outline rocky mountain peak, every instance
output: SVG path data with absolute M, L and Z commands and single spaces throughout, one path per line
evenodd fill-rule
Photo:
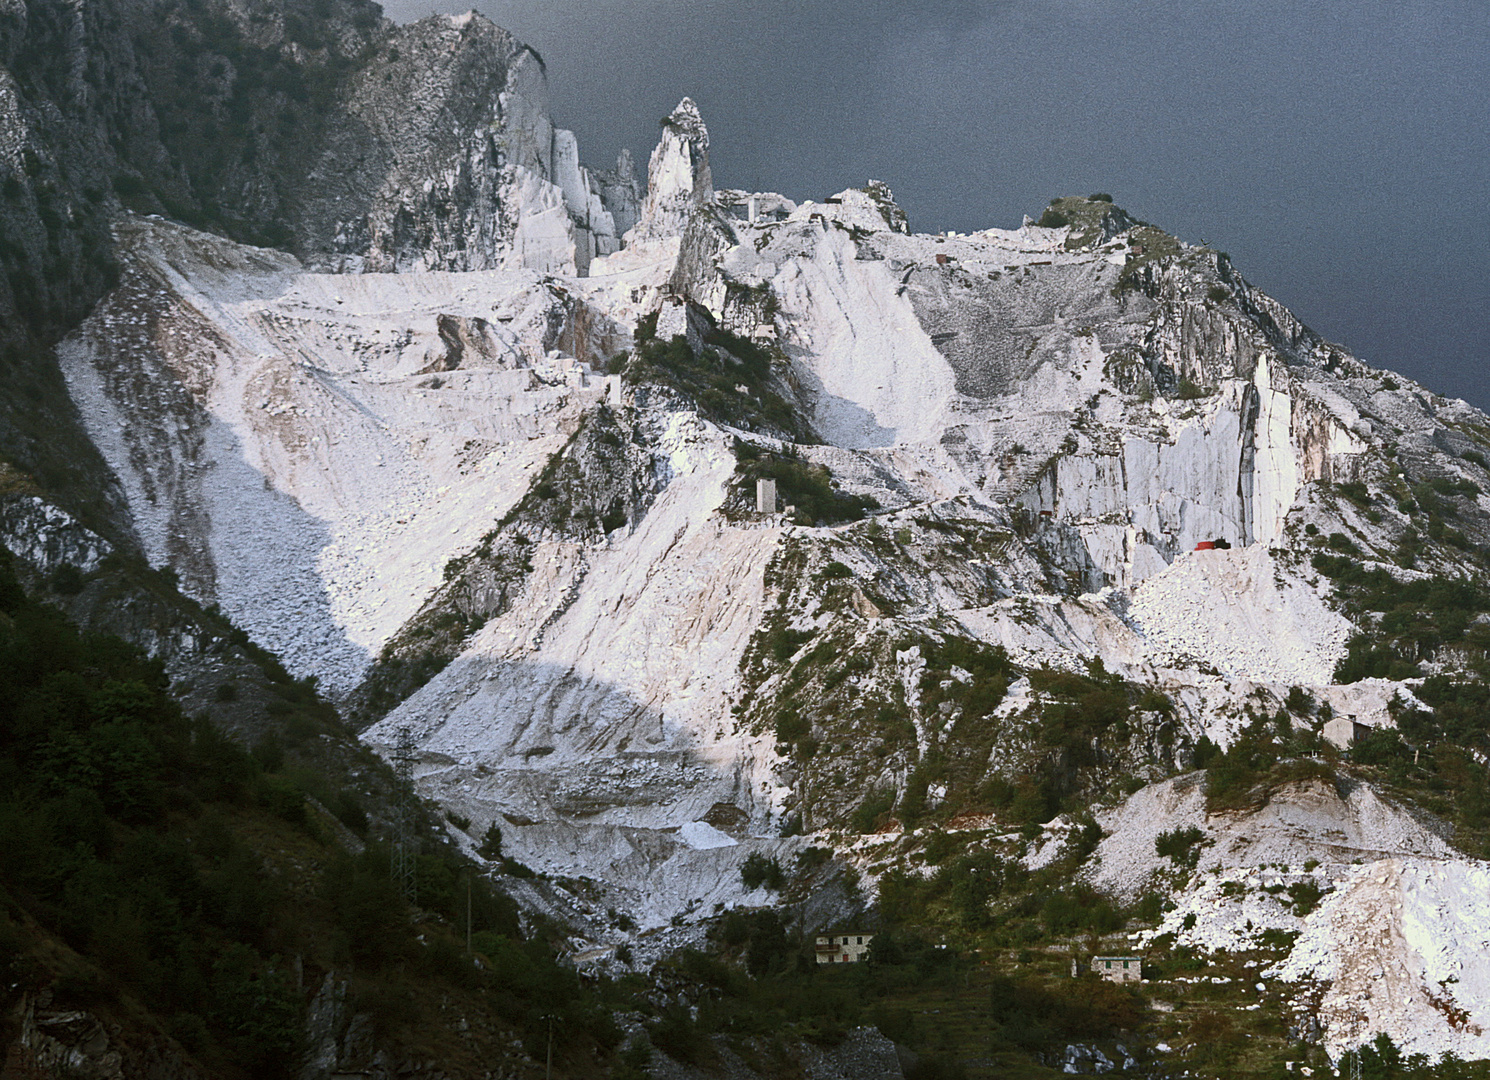
M 813 211 L 827 220 L 837 221 L 848 227 L 855 227 L 873 232 L 889 229 L 904 234 L 909 232 L 907 215 L 895 202 L 890 188 L 882 182 L 870 180 L 863 188 L 849 188 L 827 198 L 826 203 Z
M 714 191 L 708 156 L 709 138 L 706 126 L 696 104 L 686 96 L 662 123 L 662 136 L 649 161 L 647 194 L 636 230 L 635 239 L 648 239 L 681 234 L 694 210 L 713 202 Z
M 664 122 L 664 126 L 674 131 L 695 144 L 702 150 L 707 151 L 709 144 L 708 131 L 697 105 L 691 98 L 685 96 Z
M 893 192 L 887 183 L 877 180 L 869 180 L 862 190 L 864 194 L 873 204 L 891 228 L 895 231 L 908 234 L 910 230 L 907 216 L 902 208 L 895 201 Z

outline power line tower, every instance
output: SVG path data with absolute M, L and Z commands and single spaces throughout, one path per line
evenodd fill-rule
M 416 824 L 417 816 L 417 803 L 414 789 L 413 774 L 416 746 L 412 730 L 407 724 L 398 729 L 398 735 L 392 755 L 398 783 L 394 811 L 394 830 L 391 869 L 392 877 L 407 901 L 412 904 L 417 901 L 416 862 L 417 854 Z

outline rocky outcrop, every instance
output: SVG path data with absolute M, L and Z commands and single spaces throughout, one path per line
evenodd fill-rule
M 83 573 L 88 573 L 98 569 L 114 547 L 60 509 L 37 496 L 18 493 L 0 498 L 0 545 L 27 564 L 38 574 L 51 575 L 66 566 Z
M 649 161 L 647 190 L 636 226 L 627 238 L 629 244 L 681 235 L 694 212 L 713 203 L 714 190 L 708 155 L 709 141 L 708 131 L 694 102 L 686 96 L 662 123 L 662 136 Z
M 378 1051 L 374 1038 L 374 1021 L 371 1014 L 357 1012 L 348 1000 L 348 983 L 333 972 L 327 974 L 307 1008 L 305 1022 L 305 1047 L 299 1080 L 328 1080 L 335 1075 L 353 1072 L 366 1076 L 374 1075 L 374 1066 L 384 1066 L 378 1071 L 386 1075 L 397 1070 L 388 1068 Z
M 373 657 L 441 582 L 449 558 L 472 548 L 523 493 L 528 472 L 565 444 L 584 408 L 601 396 L 582 365 L 549 357 L 573 307 L 530 270 L 486 271 L 467 279 L 464 302 L 443 290 L 457 279 L 420 275 L 323 275 L 307 273 L 289 256 L 252 249 L 176 226 L 141 221 L 120 226 L 128 264 L 125 282 L 58 351 L 75 401 L 83 402 L 89 429 L 123 483 L 144 552 L 154 565 L 171 565 L 191 596 L 221 608 L 302 676 L 315 673 L 336 694 L 351 690 Z M 377 565 L 400 548 L 396 576 L 384 577 Z M 440 291 L 439 312 L 427 306 L 430 286 Z M 245 516 L 245 498 L 259 509 Z M 397 538 L 422 538 L 408 548 Z
M 9 1018 L 18 1029 L 13 1041 L 4 1047 L 0 1067 L 7 1075 L 108 1080 L 143 1077 L 153 1080 L 197 1080 L 203 1075 L 183 1052 L 161 1033 L 147 1028 L 140 1030 L 100 1016 L 87 1008 L 69 1008 L 56 1001 L 50 989 L 21 995 Z
M 1448 1051 L 1468 1060 L 1490 1055 L 1490 969 L 1480 945 L 1490 870 L 1481 862 L 1393 857 L 1379 859 L 1342 874 L 1333 894 L 1307 922 L 1291 955 L 1266 974 L 1296 985 L 1295 1015 L 1322 1028 L 1324 1046 L 1335 1056 L 1368 1042 L 1379 1032 L 1387 1032 L 1405 1052 L 1435 1057 Z
M 1136 583 L 1204 540 L 1241 544 L 1277 539 L 1286 513 L 1306 484 L 1354 479 L 1364 460 L 1361 413 L 1336 396 L 1313 393 L 1314 373 L 1331 354 L 1313 334 L 1246 283 L 1221 255 L 1188 249 L 1156 262 L 1133 256 L 1120 236 L 1069 248 L 1064 230 L 1040 229 L 933 238 L 907 236 L 887 190 L 873 185 L 799 207 L 784 224 L 730 221 L 734 242 L 704 243 L 706 212 L 693 218 L 690 274 L 674 282 L 736 331 L 777 338 L 792 361 L 790 382 L 829 441 L 858 448 L 931 441 L 954 461 L 965 489 L 1016 501 L 1040 524 L 1074 530 L 1081 542 L 1068 567 L 1085 585 L 1094 566 L 1097 585 Z M 1053 532 L 1045 540 L 1053 555 L 1070 547 Z
M 129 547 L 135 540 L 121 490 L 78 425 L 48 351 L 120 278 L 110 225 L 124 211 L 164 215 L 235 239 L 293 250 L 309 265 L 334 270 L 468 270 L 511 266 L 582 275 L 594 256 L 614 252 L 639 217 L 639 192 L 625 154 L 613 172 L 593 173 L 581 166 L 574 137 L 550 119 L 544 66 L 538 55 L 481 16 L 432 17 L 402 28 L 385 20 L 372 2 L 346 0 L 312 6 L 293 0 L 194 4 L 45 1 L 8 5 L 0 16 L 0 365 L 0 450 L 97 529 Z
M 583 268 L 594 251 L 613 250 L 636 216 L 636 193 L 623 164 L 614 175 L 594 175 L 580 166 L 574 136 L 551 122 L 543 61 L 530 49 L 479 15 L 432 17 L 401 28 L 381 19 L 374 4 L 343 0 L 312 17 L 291 0 L 266 0 L 247 9 L 221 2 L 185 8 L 162 4 L 28 5 L 11 18 L 0 55 L 9 58 L 9 107 L 16 119 L 6 156 L 18 188 L 8 207 L 73 224 L 106 252 L 107 239 L 97 220 L 123 206 L 161 211 L 239 238 L 285 244 L 310 261 L 354 269 L 479 269 L 504 263 L 524 220 L 559 208 L 571 252 L 557 264 Z M 56 207 L 31 206 L 28 177 L 37 175 Z M 41 55 L 70 73 L 59 79 L 36 68 Z
M 549 873 L 599 877 L 643 926 L 664 926 L 678 910 L 726 900 L 738 887 L 735 868 L 753 851 L 792 846 L 773 840 L 776 797 L 768 747 L 754 734 L 729 729 L 723 719 L 739 689 L 738 661 L 762 616 L 763 577 L 779 534 L 775 528 L 735 528 L 717 518 L 735 463 L 723 436 L 686 415 L 653 413 L 635 434 L 657 447 L 657 490 L 634 523 L 582 543 L 553 529 L 538 532 L 526 507 L 517 521 L 529 570 L 526 579 L 462 646 L 456 659 L 363 736 L 376 746 L 390 746 L 407 726 L 421 746 L 416 775 L 424 785 L 454 792 L 479 832 L 496 819 L 517 858 Z M 718 805 L 737 808 L 748 827 L 739 841 L 703 824 Z M 495 566 L 509 537 L 497 536 L 486 562 Z M 574 481 L 567 454 L 554 480 Z M 472 562 L 474 581 L 491 579 L 479 559 Z

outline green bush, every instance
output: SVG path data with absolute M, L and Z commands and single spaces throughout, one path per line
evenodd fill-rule
M 741 868 L 741 880 L 746 889 L 753 890 L 762 886 L 773 891 L 781 891 L 785 885 L 785 876 L 779 861 L 773 857 L 768 857 L 759 852 L 754 852 L 747 857 Z
M 48 583 L 52 590 L 60 595 L 67 596 L 75 596 L 82 592 L 85 586 L 85 579 L 81 569 L 70 563 L 62 563 L 50 574 Z
M 848 826 L 852 832 L 863 835 L 873 833 L 880 818 L 889 813 L 894 804 L 894 796 L 892 792 L 880 791 L 870 793 L 851 815 Z
M 810 846 L 799 851 L 794 860 L 797 873 L 807 873 L 817 869 L 827 864 L 831 861 L 833 853 L 831 849 L 817 846 Z
M 924 857 L 929 865 L 939 865 L 963 845 L 954 834 L 938 829 L 928 837 L 924 850 Z
M 1312 694 L 1300 686 L 1292 686 L 1285 698 L 1284 706 L 1289 712 L 1297 716 L 1307 716 L 1313 713 L 1315 706 L 1315 700 Z
M 1081 930 L 1102 934 L 1112 933 L 1122 928 L 1124 921 L 1121 915 L 1109 900 L 1087 887 L 1078 885 L 1049 894 L 1041 910 L 1041 918 L 1050 934 L 1067 934 Z
M 719 1059 L 718 1052 L 708 1035 L 708 1031 L 699 1024 L 684 1007 L 675 1006 L 664 1010 L 660 1018 L 648 1027 L 648 1035 L 653 1045 L 671 1058 L 683 1064 L 704 1068 L 712 1067 Z
M 1144 1012 L 1143 1000 L 1133 989 L 1090 977 L 1047 985 L 1032 979 L 1017 980 L 1008 976 L 995 976 L 991 992 L 994 1047 L 1037 1051 L 1064 1040 L 1107 1038 L 1138 1027 Z
M 775 723 L 775 732 L 777 740 L 782 743 L 790 744 L 794 743 L 810 734 L 811 728 L 810 722 L 794 708 L 785 708 L 778 711 Z
M 765 644 L 771 655 L 778 663 L 784 662 L 794 655 L 798 650 L 815 636 L 816 631 L 812 629 L 796 630 L 785 627 L 779 627 L 769 632 L 765 638 Z
M 1327 545 L 1330 549 L 1345 554 L 1356 556 L 1361 555 L 1361 550 L 1351 539 L 1341 532 L 1336 531 L 1328 535 Z
M 649 1080 L 651 1074 L 650 1069 L 653 1053 L 651 1046 L 642 1038 L 633 1038 L 617 1057 L 617 1065 L 611 1073 L 612 1080 Z
M 1284 785 L 1319 778 L 1334 783 L 1335 775 L 1333 768 L 1323 761 L 1291 756 L 1298 748 L 1278 737 L 1275 727 L 1261 717 L 1253 721 L 1226 751 L 1208 762 L 1206 784 L 1207 806 L 1211 812 L 1255 807 L 1264 803 L 1272 791 Z
M 370 846 L 361 857 L 344 856 L 335 860 L 328 869 L 323 883 L 323 896 L 330 907 L 342 936 L 341 947 L 352 960 L 375 967 L 407 958 L 411 954 L 413 933 L 409 908 L 391 876 L 388 851 Z
M 1042 741 L 1048 746 L 1064 748 L 1076 764 L 1091 764 L 1093 741 L 1111 729 L 1125 730 L 1131 713 L 1129 690 L 1122 679 L 1109 674 L 1097 663 L 1088 676 L 1047 668 L 1030 670 L 1029 676 L 1031 687 L 1045 697 L 1040 712 Z
M 226 1047 L 233 1059 L 244 1067 L 250 1075 L 262 1076 L 279 1075 L 285 1062 L 293 1061 L 300 1051 L 302 1039 L 300 1002 L 292 981 L 282 972 L 264 968 L 259 957 L 247 945 L 228 945 L 214 963 L 209 989 L 210 1017 L 225 1035 Z
M 1288 885 L 1287 893 L 1296 916 L 1305 917 L 1314 911 L 1325 894 L 1325 890 L 1313 878 Z
M 1334 676 L 1336 682 L 1344 684 L 1357 682 L 1367 678 L 1403 679 L 1415 677 L 1419 672 L 1417 666 L 1407 661 L 1390 645 L 1377 642 L 1367 635 L 1357 633 L 1348 640 L 1346 653 L 1336 665 Z
M 1204 834 L 1199 828 L 1192 826 L 1182 829 L 1166 831 L 1157 836 L 1155 842 L 1155 850 L 1158 855 L 1169 858 L 1174 865 L 1193 869 L 1199 857 L 1199 846 L 1205 838 Z
M 990 903 L 1026 880 L 1026 873 L 1017 863 L 992 852 L 975 852 L 964 856 L 943 867 L 933 880 L 932 896 L 945 895 L 947 902 L 965 928 L 976 931 L 990 923 Z
M 257 767 L 247 754 L 204 721 L 187 721 L 168 695 L 161 665 L 116 639 L 79 635 L 54 608 L 29 601 L 6 565 L 0 565 L 0 605 L 8 617 L 0 628 L 0 780 L 0 888 L 106 973 L 116 992 L 134 995 L 209 1059 L 220 1052 L 256 1075 L 281 1077 L 293 1069 L 299 1046 L 299 1003 L 263 947 L 278 893 L 256 858 L 234 834 L 222 809 L 203 810 L 201 800 L 225 800 L 240 812 L 252 812 L 246 791 Z
M 502 832 L 495 820 L 488 827 L 477 850 L 482 857 L 489 860 L 499 860 L 502 856 L 502 845 L 503 839 Z
M 747 490 L 753 492 L 755 481 L 762 478 L 775 480 L 780 504 L 794 506 L 797 523 L 807 525 L 832 525 L 860 519 L 880 504 L 872 497 L 845 494 L 835 488 L 830 470 L 826 466 L 805 462 L 793 448 L 777 453 L 766 452 L 741 441 L 736 441 L 737 473 Z
M 305 794 L 293 780 L 280 775 L 267 774 L 259 778 L 257 792 L 258 802 L 272 813 L 292 824 L 305 827 L 308 823 L 305 799 Z
M 1395 585 L 1395 581 L 1388 572 L 1382 569 L 1366 569 L 1359 560 L 1317 552 L 1311 558 L 1311 566 L 1318 572 L 1333 579 L 1337 586 L 1347 589 L 1376 588 Z
M 638 385 L 650 383 L 665 385 L 692 399 L 708 417 L 745 430 L 762 430 L 803 439 L 809 434 L 785 399 L 772 388 L 777 357 L 757 343 L 713 327 L 706 336 L 706 345 L 696 353 L 681 334 L 666 342 L 655 337 L 656 313 L 641 321 L 634 335 L 636 347 L 623 369 L 628 381 Z
M 1374 729 L 1365 737 L 1358 740 L 1350 747 L 1349 755 L 1352 760 L 1361 764 L 1380 767 L 1409 756 L 1397 732 L 1387 729 Z

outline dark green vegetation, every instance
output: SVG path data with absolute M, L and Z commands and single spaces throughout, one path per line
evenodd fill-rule
M 1019 1072 L 998 1075 L 1054 1076 L 1038 1065 L 1032 1047 L 1049 1045 L 1058 1034 L 1103 1039 L 1123 1029 L 1138 1000 L 1129 994 L 1127 1009 L 1107 1010 L 1107 993 L 1092 990 L 1093 980 L 1018 987 L 1033 996 L 1022 1006 L 1008 1000 L 1009 978 L 994 975 L 972 955 L 945 946 L 914 930 L 881 931 L 872 943 L 867 963 L 817 965 L 813 945 L 776 912 L 730 913 L 711 927 L 709 952 L 685 951 L 671 960 L 661 974 L 666 980 L 687 983 L 698 1012 L 696 1020 L 680 1009 L 665 1010 L 647 1028 L 652 1043 L 676 1059 L 705 1069 L 720 1064 L 719 1042 L 766 1076 L 796 1075 L 801 1066 L 795 1043 L 838 1046 L 852 1028 L 870 1024 L 915 1054 L 908 1076 L 925 1080 L 989 1074 L 962 1064 L 968 1057 L 989 1061 L 994 1053 Z M 1013 1035 L 1020 1007 L 1036 1009 L 1053 1021 L 1034 1039 Z
M 1133 225 L 1133 220 L 1122 210 L 1114 206 L 1110 195 L 1099 193 L 1083 198 L 1075 196 L 1053 199 L 1036 224 L 1051 228 L 1071 226 L 1072 232 L 1064 244 L 1068 251 L 1102 243 Z
M 1333 484 L 1329 492 L 1363 512 L 1370 521 L 1382 520 L 1378 504 L 1395 498 L 1397 511 L 1410 517 L 1390 558 L 1405 570 L 1416 569 L 1428 541 L 1436 545 L 1438 558 L 1450 557 L 1452 569 L 1440 566 L 1433 576 L 1400 581 L 1397 573 L 1379 564 L 1372 566 L 1355 538 L 1333 531 L 1310 559 L 1314 569 L 1334 581 L 1336 597 L 1345 613 L 1365 628 L 1351 642 L 1335 673 L 1337 681 L 1353 682 L 1372 677 L 1400 679 L 1421 675 L 1422 664 L 1436 662 L 1479 676 L 1490 642 L 1490 592 L 1483 583 L 1482 572 L 1487 556 L 1450 523 L 1474 511 L 1480 486 L 1462 477 L 1438 475 L 1412 480 L 1397 465 L 1385 480 L 1386 490 L 1377 495 L 1359 481 Z
M 976 799 L 963 806 L 963 812 L 992 811 L 1014 824 L 1032 827 L 1062 812 L 1081 813 L 1097 797 L 1121 792 L 1123 783 L 1130 778 L 1129 763 L 1147 761 L 1151 754 L 1134 749 L 1137 744 L 1153 747 L 1173 767 L 1176 729 L 1172 704 L 1164 696 L 1106 672 L 1099 662 L 1092 662 L 1086 674 L 1037 668 L 1026 673 L 1038 696 L 1036 709 L 1026 717 L 1026 740 L 1019 753 L 1004 758 L 1000 772 L 980 785 Z
M 1431 578 L 1400 582 L 1385 568 L 1366 569 L 1358 556 L 1322 554 L 1312 556 L 1312 567 L 1334 580 L 1348 612 L 1378 615 L 1373 631 L 1354 636 L 1335 673 L 1337 681 L 1348 683 L 1371 677 L 1399 679 L 1420 675 L 1419 664 L 1436 656 L 1445 646 L 1463 645 L 1482 656 L 1490 643 L 1490 627 L 1476 620 L 1477 616 L 1490 610 L 1490 592 L 1472 579 Z M 1338 549 L 1351 543 L 1343 537 L 1331 545 Z
M 171 1038 L 215 1077 L 294 1075 L 305 1046 L 305 1010 L 327 976 L 350 982 L 350 1006 L 372 1017 L 380 1046 L 414 1057 L 435 1056 L 451 1065 L 504 1058 L 507 1033 L 517 1033 L 536 1053 L 550 1013 L 561 1017 L 569 1034 L 559 1064 L 584 1074 L 618 1037 L 600 996 L 559 963 L 544 938 L 524 940 L 513 903 L 427 833 L 416 863 L 418 909 L 407 904 L 390 878 L 388 850 L 362 798 L 334 784 L 275 739 L 245 750 L 204 720 L 187 718 L 169 695 L 161 667 L 113 637 L 79 634 L 55 609 L 26 597 L 6 563 L 0 570 L 0 891 L 0 956 L 7 1006 L 19 995 L 50 987 L 60 1007 L 97 1010 L 160 1044 Z M 467 895 L 480 959 L 463 954 Z M 460 1033 L 443 1000 L 472 1022 Z
M 805 461 L 795 449 L 789 446 L 779 452 L 767 451 L 737 439 L 733 448 L 738 462 L 737 474 L 742 480 L 742 497 L 753 508 L 757 479 L 771 479 L 776 482 L 778 507 L 795 507 L 793 519 L 797 524 L 827 526 L 860 519 L 880 505 L 873 497 L 847 494 L 834 487 L 831 472 L 826 466 Z
M 230 186 L 257 173 L 251 168 L 261 157 L 292 174 L 307 139 L 318 139 L 336 114 L 334 107 L 359 58 L 326 26 L 334 10 L 363 36 L 378 27 L 377 13 L 369 7 L 317 0 L 286 12 L 283 39 L 268 45 L 250 35 L 250 27 L 201 6 L 191 18 L 168 19 L 137 42 L 155 95 L 161 141 L 172 158 L 183 163 L 186 183 L 150 182 L 131 172 L 120 172 L 113 185 L 124 201 L 141 209 L 163 206 L 169 215 L 204 229 L 263 246 L 287 246 L 294 235 L 288 222 L 245 215 Z M 359 44 L 370 53 L 374 46 L 366 36 Z M 278 201 L 291 193 L 286 190 L 273 193 Z
M 710 325 L 702 348 L 696 352 L 681 334 L 665 342 L 656 336 L 656 314 L 643 319 L 635 332 L 636 350 L 613 359 L 610 370 L 624 373 L 628 381 L 638 384 L 654 384 L 668 387 L 694 401 L 703 414 L 720 423 L 745 430 L 759 431 L 801 442 L 810 441 L 810 433 L 788 403 L 774 388 L 773 367 L 781 358 L 759 344 Z
M 116 134 L 100 160 L 113 163 L 112 174 L 93 181 L 95 203 L 116 200 L 139 212 L 164 212 L 183 221 L 251 243 L 286 244 L 292 236 L 284 205 L 299 198 L 293 181 L 314 163 L 304 150 L 334 121 L 343 86 L 357 66 L 373 58 L 381 21 L 377 6 L 357 0 L 291 0 L 281 5 L 261 5 L 251 16 L 205 0 L 151 4 L 129 11 L 98 4 L 85 19 L 67 19 L 50 4 L 33 4 L 9 66 L 28 98 L 76 108 L 78 121 L 95 119 Z M 147 99 L 154 114 L 149 129 L 128 113 L 138 93 Z M 75 76 L 66 60 L 78 44 L 88 45 L 91 61 Z
M 1490 687 L 1482 670 L 1429 677 L 1415 694 L 1434 710 L 1430 713 L 1394 701 L 1392 708 L 1399 729 L 1378 729 L 1357 740 L 1347 753 L 1322 740 L 1313 726 L 1331 718 L 1327 705 L 1315 709 L 1307 694 L 1289 695 L 1295 707 L 1269 716 L 1256 714 L 1224 753 L 1206 738 L 1196 747 L 1193 764 L 1206 770 L 1207 805 L 1211 812 L 1260 808 L 1281 787 L 1303 781 L 1324 782 L 1343 795 L 1358 781 L 1368 780 L 1405 803 L 1419 808 L 1455 825 L 1454 843 L 1463 851 L 1483 857 L 1490 852 L 1490 771 L 1475 758 L 1490 748 L 1490 733 L 1484 719 L 1490 712 Z M 1167 833 L 1167 847 L 1158 853 L 1179 862 L 1187 836 Z
M 1472 1080 L 1490 1075 L 1490 1061 L 1463 1061 L 1449 1054 L 1435 1061 L 1422 1054 L 1404 1054 L 1386 1035 L 1378 1035 L 1375 1039 L 1342 1057 L 1340 1069 L 1342 1075 L 1354 1075 L 1357 1064 L 1364 1079 L 1379 1080 Z
M 1155 842 L 1155 850 L 1158 855 L 1169 858 L 1174 865 L 1193 869 L 1198 861 L 1201 842 L 1204 838 L 1204 833 L 1198 828 L 1192 826 L 1184 829 L 1178 829 L 1160 833 Z
M 1482 671 L 1429 677 L 1415 695 L 1434 710 L 1430 713 L 1396 703 L 1393 708 L 1399 731 L 1378 730 L 1352 746 L 1349 757 L 1365 775 L 1403 799 L 1455 825 L 1455 846 L 1481 858 L 1490 855 L 1490 772 L 1482 762 L 1486 748 L 1490 746 L 1485 718 L 1490 707 L 1490 688 Z
M 1099 837 L 1094 825 L 1076 830 L 1060 858 L 1036 871 L 1026 869 L 1006 841 L 989 832 L 885 837 L 884 844 L 935 866 L 929 875 L 893 869 L 881 880 L 881 899 L 871 924 L 839 925 L 837 933 L 875 932 L 865 964 L 817 965 L 812 938 L 785 914 L 793 911 L 790 889 L 782 911 L 732 912 L 713 922 L 709 951 L 680 953 L 658 970 L 659 977 L 697 1011 L 696 1018 L 675 1005 L 653 1010 L 647 1024 L 651 1041 L 673 1057 L 705 1069 L 719 1065 L 724 1047 L 768 1075 L 791 1075 L 796 1041 L 833 1046 L 855 1025 L 871 1024 L 920 1055 L 913 1076 L 1052 1077 L 1059 1074 L 1058 1057 L 1069 1043 L 1095 1046 L 1112 1058 L 1119 1043 L 1147 1069 L 1170 1067 L 1200 1076 L 1265 1077 L 1284 1075 L 1284 1061 L 1322 1066 L 1322 1051 L 1295 1043 L 1270 1000 L 1262 1011 L 1245 1011 L 1258 1000 L 1249 972 L 1276 959 L 1292 944 L 1288 935 L 1276 935 L 1251 952 L 1203 957 L 1164 936 L 1144 952 L 1144 983 L 1119 985 L 1070 974 L 1073 960 L 1084 973 L 1091 955 L 1131 952 L 1123 932 L 1155 924 L 1164 910 L 1161 896 L 1151 893 L 1127 909 L 1070 880 Z M 1305 913 L 1321 899 L 1318 887 L 1305 882 L 1289 890 L 1288 903 Z M 1161 1056 L 1148 1049 L 1162 1040 L 1174 1051 Z M 1180 851 L 1194 845 L 1179 835 Z
M 757 852 L 751 854 L 746 860 L 741 869 L 741 879 L 744 886 L 752 890 L 763 886 L 774 891 L 781 891 L 786 883 L 783 869 L 778 860 Z
M 763 624 L 746 655 L 743 669 L 756 684 L 781 672 L 783 680 L 771 699 L 782 703 L 756 721 L 772 725 L 780 751 L 800 763 L 799 803 L 810 823 L 835 818 L 854 832 L 869 833 L 893 820 L 915 825 L 927 812 L 927 791 L 931 784 L 950 785 L 951 791 L 933 817 L 944 819 L 965 804 L 980 805 L 978 785 L 987 767 L 995 727 L 985 721 L 1003 699 L 1013 669 L 1002 650 L 961 638 L 906 638 L 879 632 L 856 642 L 854 624 L 846 621 L 822 631 L 795 630 L 775 617 Z M 899 687 L 868 695 L 857 690 L 857 674 L 894 661 L 895 652 L 921 646 L 930 663 L 919 688 L 931 700 L 920 707 L 957 715 L 951 736 L 917 754 L 916 730 Z M 868 585 L 836 570 L 830 562 L 817 581 L 830 601 L 846 605 L 876 605 Z M 891 757 L 910 761 L 910 773 L 903 791 L 864 783 L 862 776 L 851 779 L 848 770 L 856 766 L 876 769 Z M 843 754 L 845 737 L 867 745 L 868 754 Z M 819 758 L 827 737 L 833 758 Z
M 950 821 L 960 815 L 993 813 L 1012 824 L 1032 827 L 1063 811 L 1081 811 L 1093 798 L 1116 791 L 1156 751 L 1169 763 L 1158 765 L 1158 776 L 1173 765 L 1178 734 L 1170 701 L 1093 665 L 1087 672 L 1019 671 L 1002 649 L 957 635 L 910 631 L 882 617 L 919 599 L 897 572 L 863 576 L 805 537 L 785 542 L 767 570 L 766 583 L 779 597 L 741 661 L 747 686 L 771 685 L 761 702 L 747 698 L 740 709 L 757 731 L 774 731 L 779 751 L 796 762 L 796 806 L 808 828 L 831 824 L 862 835 L 897 823 L 907 828 Z M 926 562 L 929 572 L 979 574 L 966 552 L 995 560 L 1012 535 L 983 523 L 928 517 L 909 527 L 886 528 L 878 518 L 853 527 L 852 539 L 894 565 L 908 558 Z M 1032 707 L 995 720 L 1011 681 L 1027 673 L 1036 696 Z M 903 681 L 873 676 L 901 664 L 900 656 L 925 665 L 908 697 Z M 793 625 L 786 614 L 793 610 L 815 613 L 813 625 Z
M 1035 1053 L 1060 1041 L 1070 1042 L 1112 1039 L 1139 1027 L 1147 1003 L 1137 991 L 1091 977 L 1056 984 L 1034 978 L 995 977 L 990 993 L 992 1014 L 995 1023 L 994 1046 Z
M 1307 724 L 1295 725 L 1288 713 L 1281 711 L 1274 716 L 1255 715 L 1223 753 L 1204 737 L 1194 751 L 1194 764 L 1206 770 L 1207 807 L 1211 812 L 1257 808 L 1265 804 L 1273 791 L 1285 785 L 1311 780 L 1335 783 L 1334 752 Z

